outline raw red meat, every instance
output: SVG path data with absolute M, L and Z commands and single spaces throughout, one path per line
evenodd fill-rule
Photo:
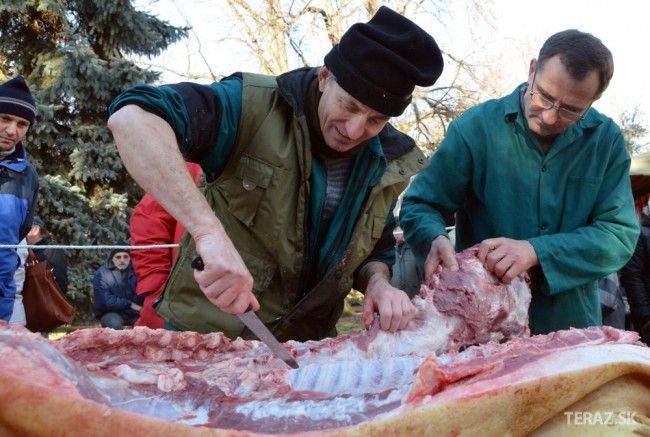
M 302 367 L 291 370 L 260 342 L 228 339 L 219 333 L 205 335 L 138 328 L 126 332 L 103 329 L 81 330 L 52 343 L 19 327 L 0 327 L 0 403 L 0 434 L 47 435 L 53 429 L 96 435 L 198 435 L 244 432 L 271 434 L 306 433 L 454 434 L 481 430 L 488 426 L 493 434 L 523 434 L 549 424 L 554 416 L 592 393 L 600 402 L 619 390 L 629 397 L 636 392 L 639 401 L 626 403 L 639 417 L 650 414 L 650 351 L 637 344 L 637 334 L 606 328 L 564 331 L 545 336 L 518 338 L 502 345 L 494 342 L 456 352 L 464 345 L 525 334 L 530 292 L 525 282 L 517 279 L 509 287 L 499 283 L 481 267 L 471 251 L 457 255 L 462 269 L 456 274 L 440 270 L 430 287 L 424 286 L 414 302 L 420 311 L 407 329 L 393 335 L 376 329 L 320 341 L 285 343 Z M 512 415 L 526 408 L 527 420 L 515 423 Z M 488 418 L 490 407 L 499 413 Z
M 443 350 L 454 350 L 464 345 L 494 341 L 530 334 L 528 327 L 528 309 L 531 297 L 528 284 L 523 278 L 516 278 L 511 284 L 506 286 L 495 276 L 486 270 L 477 258 L 478 246 L 474 246 L 456 254 L 459 268 L 456 272 L 439 267 L 428 284 L 423 284 L 420 294 L 434 309 L 454 322 L 453 331 L 443 333 L 450 345 Z
M 193 425 L 268 434 L 283 434 L 309 431 L 366 433 L 371 431 L 384 433 L 429 432 L 433 426 L 447 433 L 491 424 L 501 434 L 524 425 L 521 435 L 539 427 L 580 399 L 625 376 L 635 375 L 641 378 L 631 390 L 626 379 L 623 404 L 631 409 L 628 397 L 642 391 L 632 413 L 640 418 L 650 415 L 650 350 L 637 344 L 637 335 L 609 328 L 563 331 L 549 335 L 517 339 L 503 344 L 491 343 L 448 354 L 422 356 L 416 351 L 410 354 L 363 359 L 351 344 L 352 339 L 288 344 L 302 366 L 297 370 L 289 370 L 278 359 L 270 358 L 266 347 L 256 342 L 230 341 L 219 334 L 176 333 L 138 328 L 128 332 L 97 329 L 80 331 L 54 344 L 21 328 L 0 329 L 0 350 L 5 358 L 0 365 L 0 399 L 6 399 L 0 410 L 0 425 L 21 431 L 14 435 L 49 435 L 46 428 L 33 427 L 56 419 L 72 433 L 82 421 L 91 435 L 109 435 L 113 425 L 123 427 L 133 435 L 193 435 Z M 511 410 L 501 411 L 504 403 L 528 418 L 526 423 L 516 423 Z M 29 399 L 29 418 L 16 413 L 23 399 Z M 493 402 L 498 414 L 487 417 L 481 409 Z M 165 419 L 158 421 L 123 413 L 119 410 Z M 485 424 L 476 423 L 476 414 L 484 415 Z M 463 411 L 461 418 L 451 412 Z

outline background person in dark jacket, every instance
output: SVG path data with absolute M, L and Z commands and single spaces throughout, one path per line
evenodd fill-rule
M 603 325 L 610 326 L 620 329 L 625 329 L 626 307 L 623 288 L 620 284 L 620 280 L 617 271 L 602 278 L 598 281 L 598 286 L 600 298 L 602 316 L 603 320 Z
M 650 345 L 650 205 L 643 208 L 643 212 L 640 220 L 641 228 L 641 232 L 633 256 L 621 270 L 620 275 L 621 284 L 624 288 L 627 295 L 630 308 L 631 318 L 635 330 L 641 335 L 642 339 L 646 344 Z
M 120 249 L 113 249 L 106 263 L 99 268 L 95 275 L 93 283 L 94 299 L 93 304 L 95 315 L 100 321 L 102 326 L 115 329 L 122 329 L 124 324 L 133 324 L 138 319 L 143 297 L 136 295 L 136 278 L 132 268 L 128 250 Z
M 31 229 L 27 235 L 27 243 L 31 245 L 44 246 L 40 248 L 34 248 L 33 251 L 35 256 L 38 261 L 46 261 L 52 270 L 57 284 L 61 292 L 66 293 L 68 285 L 68 278 L 67 271 L 68 269 L 67 256 L 64 250 L 56 249 L 50 249 L 45 246 L 56 244 L 52 239 L 44 223 L 39 216 L 34 216 L 33 223 Z

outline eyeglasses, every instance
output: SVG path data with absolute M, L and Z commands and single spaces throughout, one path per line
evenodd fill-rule
M 566 108 L 561 106 L 538 91 L 534 91 L 535 77 L 534 76 L 530 92 L 531 99 L 534 104 L 541 107 L 545 110 L 558 109 L 558 115 L 562 118 L 569 121 L 577 121 L 582 119 L 589 108 L 589 106 L 583 110 L 578 111 Z

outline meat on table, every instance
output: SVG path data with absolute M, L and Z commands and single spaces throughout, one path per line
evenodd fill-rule
M 6 402 L 0 410 L 0 429 L 14 430 L 15 435 L 47 435 L 50 426 L 97 435 L 114 435 L 119 428 L 134 435 L 207 435 L 236 432 L 274 434 L 312 433 L 350 434 L 458 433 L 496 435 L 506 432 L 517 435 L 552 426 L 569 426 L 557 419 L 569 408 L 601 408 L 603 402 L 626 393 L 625 405 L 640 422 L 628 426 L 643 430 L 643 417 L 650 416 L 650 353 L 634 333 L 607 328 L 562 331 L 543 336 L 528 337 L 527 322 L 530 288 L 521 278 L 506 286 L 480 266 L 474 248 L 458 254 L 459 272 L 440 271 L 413 301 L 419 311 L 407 329 L 396 333 L 382 332 L 374 325 L 370 330 L 318 341 L 284 343 L 300 364 L 299 370 L 288 369 L 263 343 L 238 339 L 231 341 L 220 333 L 171 332 L 138 327 L 131 330 L 85 329 L 53 342 L 18 327 L 0 327 L 0 346 L 3 358 L 0 368 L 0 398 L 20 401 Z M 18 411 L 24 399 L 32 402 L 26 411 Z

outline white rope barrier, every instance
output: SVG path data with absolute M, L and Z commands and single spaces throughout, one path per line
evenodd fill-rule
M 117 249 L 138 250 L 142 250 L 164 248 L 174 248 L 179 247 L 179 244 L 167 244 L 145 245 L 134 246 L 130 245 L 31 245 L 9 244 L 0 244 L 0 249 L 32 248 L 33 249 L 52 249 L 63 250 L 67 249 L 74 250 L 108 250 Z
M 139 250 L 145 250 L 163 248 L 175 248 L 179 247 L 179 244 L 166 244 L 144 245 L 135 246 L 133 245 L 31 245 L 9 244 L 0 244 L 0 249 L 30 248 L 64 250 L 109 250 L 116 249 Z M 400 230 L 395 232 L 395 236 L 400 236 L 404 233 Z M 445 229 L 448 231 L 452 230 L 456 227 L 452 226 Z

